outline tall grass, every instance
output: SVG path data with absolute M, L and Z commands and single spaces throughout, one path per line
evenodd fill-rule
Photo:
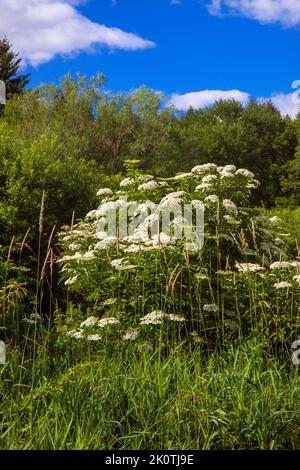
M 1 411 L 0 416 L 0 449 L 9 449 L 210 449 L 296 449 L 300 447 L 300 395 L 299 391 L 300 381 L 297 369 L 290 366 L 290 361 L 280 365 L 266 356 L 262 346 L 254 341 L 236 347 L 229 347 L 223 354 L 215 353 L 207 355 L 199 347 L 191 350 L 178 346 L 167 351 L 142 349 L 133 344 L 116 346 L 104 344 L 99 348 L 64 350 L 64 354 L 48 350 L 47 342 L 35 345 L 35 365 L 30 357 L 20 363 L 20 355 L 16 351 L 9 354 L 7 365 L 2 367 L 0 374 Z

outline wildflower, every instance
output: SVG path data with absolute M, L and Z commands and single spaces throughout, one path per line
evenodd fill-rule
M 68 332 L 67 331 L 67 336 L 69 336 L 76 339 L 82 339 L 84 336 L 82 331 L 80 330 L 72 330 Z
M 297 282 L 299 285 L 300 283 L 300 275 L 297 275 L 293 277 L 293 280 Z
M 91 260 L 96 258 L 96 257 L 93 251 L 89 251 L 85 253 L 84 253 L 81 258 L 78 259 L 85 260 Z
M 73 251 L 77 251 L 81 248 L 81 244 L 77 243 L 73 243 L 69 245 L 69 250 Z
M 111 262 L 111 266 L 115 268 L 116 268 L 122 265 L 124 260 L 123 258 L 119 258 L 121 259 L 116 259 Z
M 279 282 L 274 284 L 274 287 L 277 289 L 287 289 L 292 287 L 292 284 L 288 283 L 290 282 L 282 281 L 284 282 Z
M 191 205 L 197 209 L 198 208 L 204 210 L 205 206 L 203 202 L 199 200 L 192 200 Z
M 237 215 L 238 213 L 237 207 L 236 206 L 234 202 L 229 199 L 225 199 L 224 201 L 223 199 L 223 206 L 226 210 L 232 214 Z
M 138 186 L 138 190 L 145 190 L 149 191 L 154 190 L 160 187 L 160 184 L 157 182 L 153 180 L 149 180 L 149 181 Z
M 80 324 L 80 328 L 83 328 L 95 326 L 98 323 L 99 319 L 93 316 L 89 317 L 84 321 Z
M 209 203 L 214 203 L 214 204 L 219 202 L 219 198 L 218 196 L 213 194 L 214 195 L 211 195 L 207 196 L 204 200 L 204 202 Z
M 282 262 L 275 262 L 270 265 L 270 269 L 272 270 L 277 269 L 289 269 L 293 267 L 293 264 L 290 262 L 284 262 L 280 261 Z
M 206 304 L 203 306 L 203 310 L 207 312 L 214 312 L 218 311 L 218 306 L 215 304 Z
M 246 169 L 238 169 L 236 172 L 237 175 L 240 175 L 250 179 L 253 179 L 255 176 L 252 172 Z
M 102 188 L 98 190 L 97 195 L 98 196 L 108 196 L 113 194 L 113 191 L 109 188 Z
M 261 266 L 257 264 L 247 263 L 240 263 L 236 262 L 236 265 L 235 265 L 239 272 L 256 272 L 266 269 Z
M 88 341 L 97 341 L 101 340 L 101 338 L 99 334 L 91 334 L 93 335 L 88 335 L 87 338 Z
M 166 313 L 163 312 L 159 310 L 156 310 L 152 312 L 141 318 L 143 319 L 140 320 L 140 324 L 145 325 L 151 324 L 156 325 L 161 324 L 163 319 L 166 317 Z
M 108 325 L 118 324 L 121 322 L 114 317 L 109 317 L 107 318 L 106 318 L 99 320 L 97 325 L 102 328 Z
M 109 236 L 98 242 L 95 246 L 95 250 L 99 250 L 108 248 L 108 247 L 117 243 L 117 237 L 113 236 Z
M 209 171 L 216 171 L 218 166 L 212 163 L 208 163 L 208 164 L 199 165 L 194 167 L 191 171 L 192 173 L 201 174 L 202 174 Z
M 237 169 L 235 165 L 227 165 L 223 167 L 220 168 L 222 168 L 221 172 L 224 173 L 235 173 Z M 219 172 L 219 169 L 218 170 Z
M 166 319 L 167 319 L 171 321 L 180 322 L 184 322 L 185 320 L 186 319 L 182 316 L 175 314 L 168 314 L 166 315 Z
M 130 178 L 127 178 L 123 179 L 120 183 L 120 187 L 126 187 L 131 185 L 135 182 Z
M 139 336 L 139 332 L 136 330 L 128 330 L 123 337 L 123 339 L 131 341 L 135 340 Z
M 72 285 L 77 281 L 78 277 L 78 275 L 73 276 L 75 277 L 70 278 L 65 281 L 65 285 L 68 286 Z
M 124 250 L 125 253 L 136 253 L 140 251 L 140 249 L 139 245 L 132 244 L 130 245 L 126 248 Z
M 208 175 L 202 178 L 202 182 L 205 183 L 209 183 L 214 181 L 217 180 L 217 176 L 215 175 L 209 174 L 211 175 Z
M 282 222 L 282 221 L 279 217 L 275 216 L 274 216 L 270 218 L 269 217 L 269 221 L 270 223 L 275 225 Z

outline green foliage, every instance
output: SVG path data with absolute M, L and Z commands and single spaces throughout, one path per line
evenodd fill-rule
M 6 98 L 10 99 L 16 94 L 20 94 L 24 89 L 29 82 L 30 74 L 21 75 L 19 71 L 22 59 L 14 52 L 13 52 L 11 43 L 9 42 L 7 38 L 2 38 L 0 41 L 0 80 L 4 81 L 6 86 Z

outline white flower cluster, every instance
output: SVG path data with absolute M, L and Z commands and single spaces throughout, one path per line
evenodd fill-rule
M 163 320 L 166 320 L 178 322 L 184 322 L 185 318 L 182 316 L 175 314 L 169 314 L 164 312 L 160 310 L 156 310 L 141 318 L 140 323 L 142 325 L 159 325 L 163 323 Z

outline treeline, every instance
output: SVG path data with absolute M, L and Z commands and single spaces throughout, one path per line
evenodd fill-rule
M 217 102 L 213 107 L 199 110 L 190 109 L 185 114 L 167 106 L 165 98 L 144 87 L 129 94 L 124 93 L 112 94 L 105 90 L 105 78 L 100 75 L 89 80 L 80 76 L 75 80 L 68 76 L 58 85 L 42 86 L 16 96 L 8 102 L 2 121 L 2 129 L 10 133 L 12 140 L 18 139 L 25 145 L 36 145 L 42 138 L 43 146 L 48 139 L 53 155 L 59 154 L 61 161 L 71 158 L 77 161 L 93 162 L 107 174 L 115 174 L 124 171 L 124 161 L 128 159 L 139 159 L 144 170 L 165 176 L 190 169 L 194 165 L 213 161 L 219 165 L 232 164 L 249 169 L 255 173 L 261 184 L 255 196 L 255 204 L 269 207 L 277 204 L 300 205 L 300 190 L 299 175 L 300 169 L 299 138 L 300 120 L 283 117 L 271 102 L 265 103 L 250 102 L 246 108 L 234 100 Z

